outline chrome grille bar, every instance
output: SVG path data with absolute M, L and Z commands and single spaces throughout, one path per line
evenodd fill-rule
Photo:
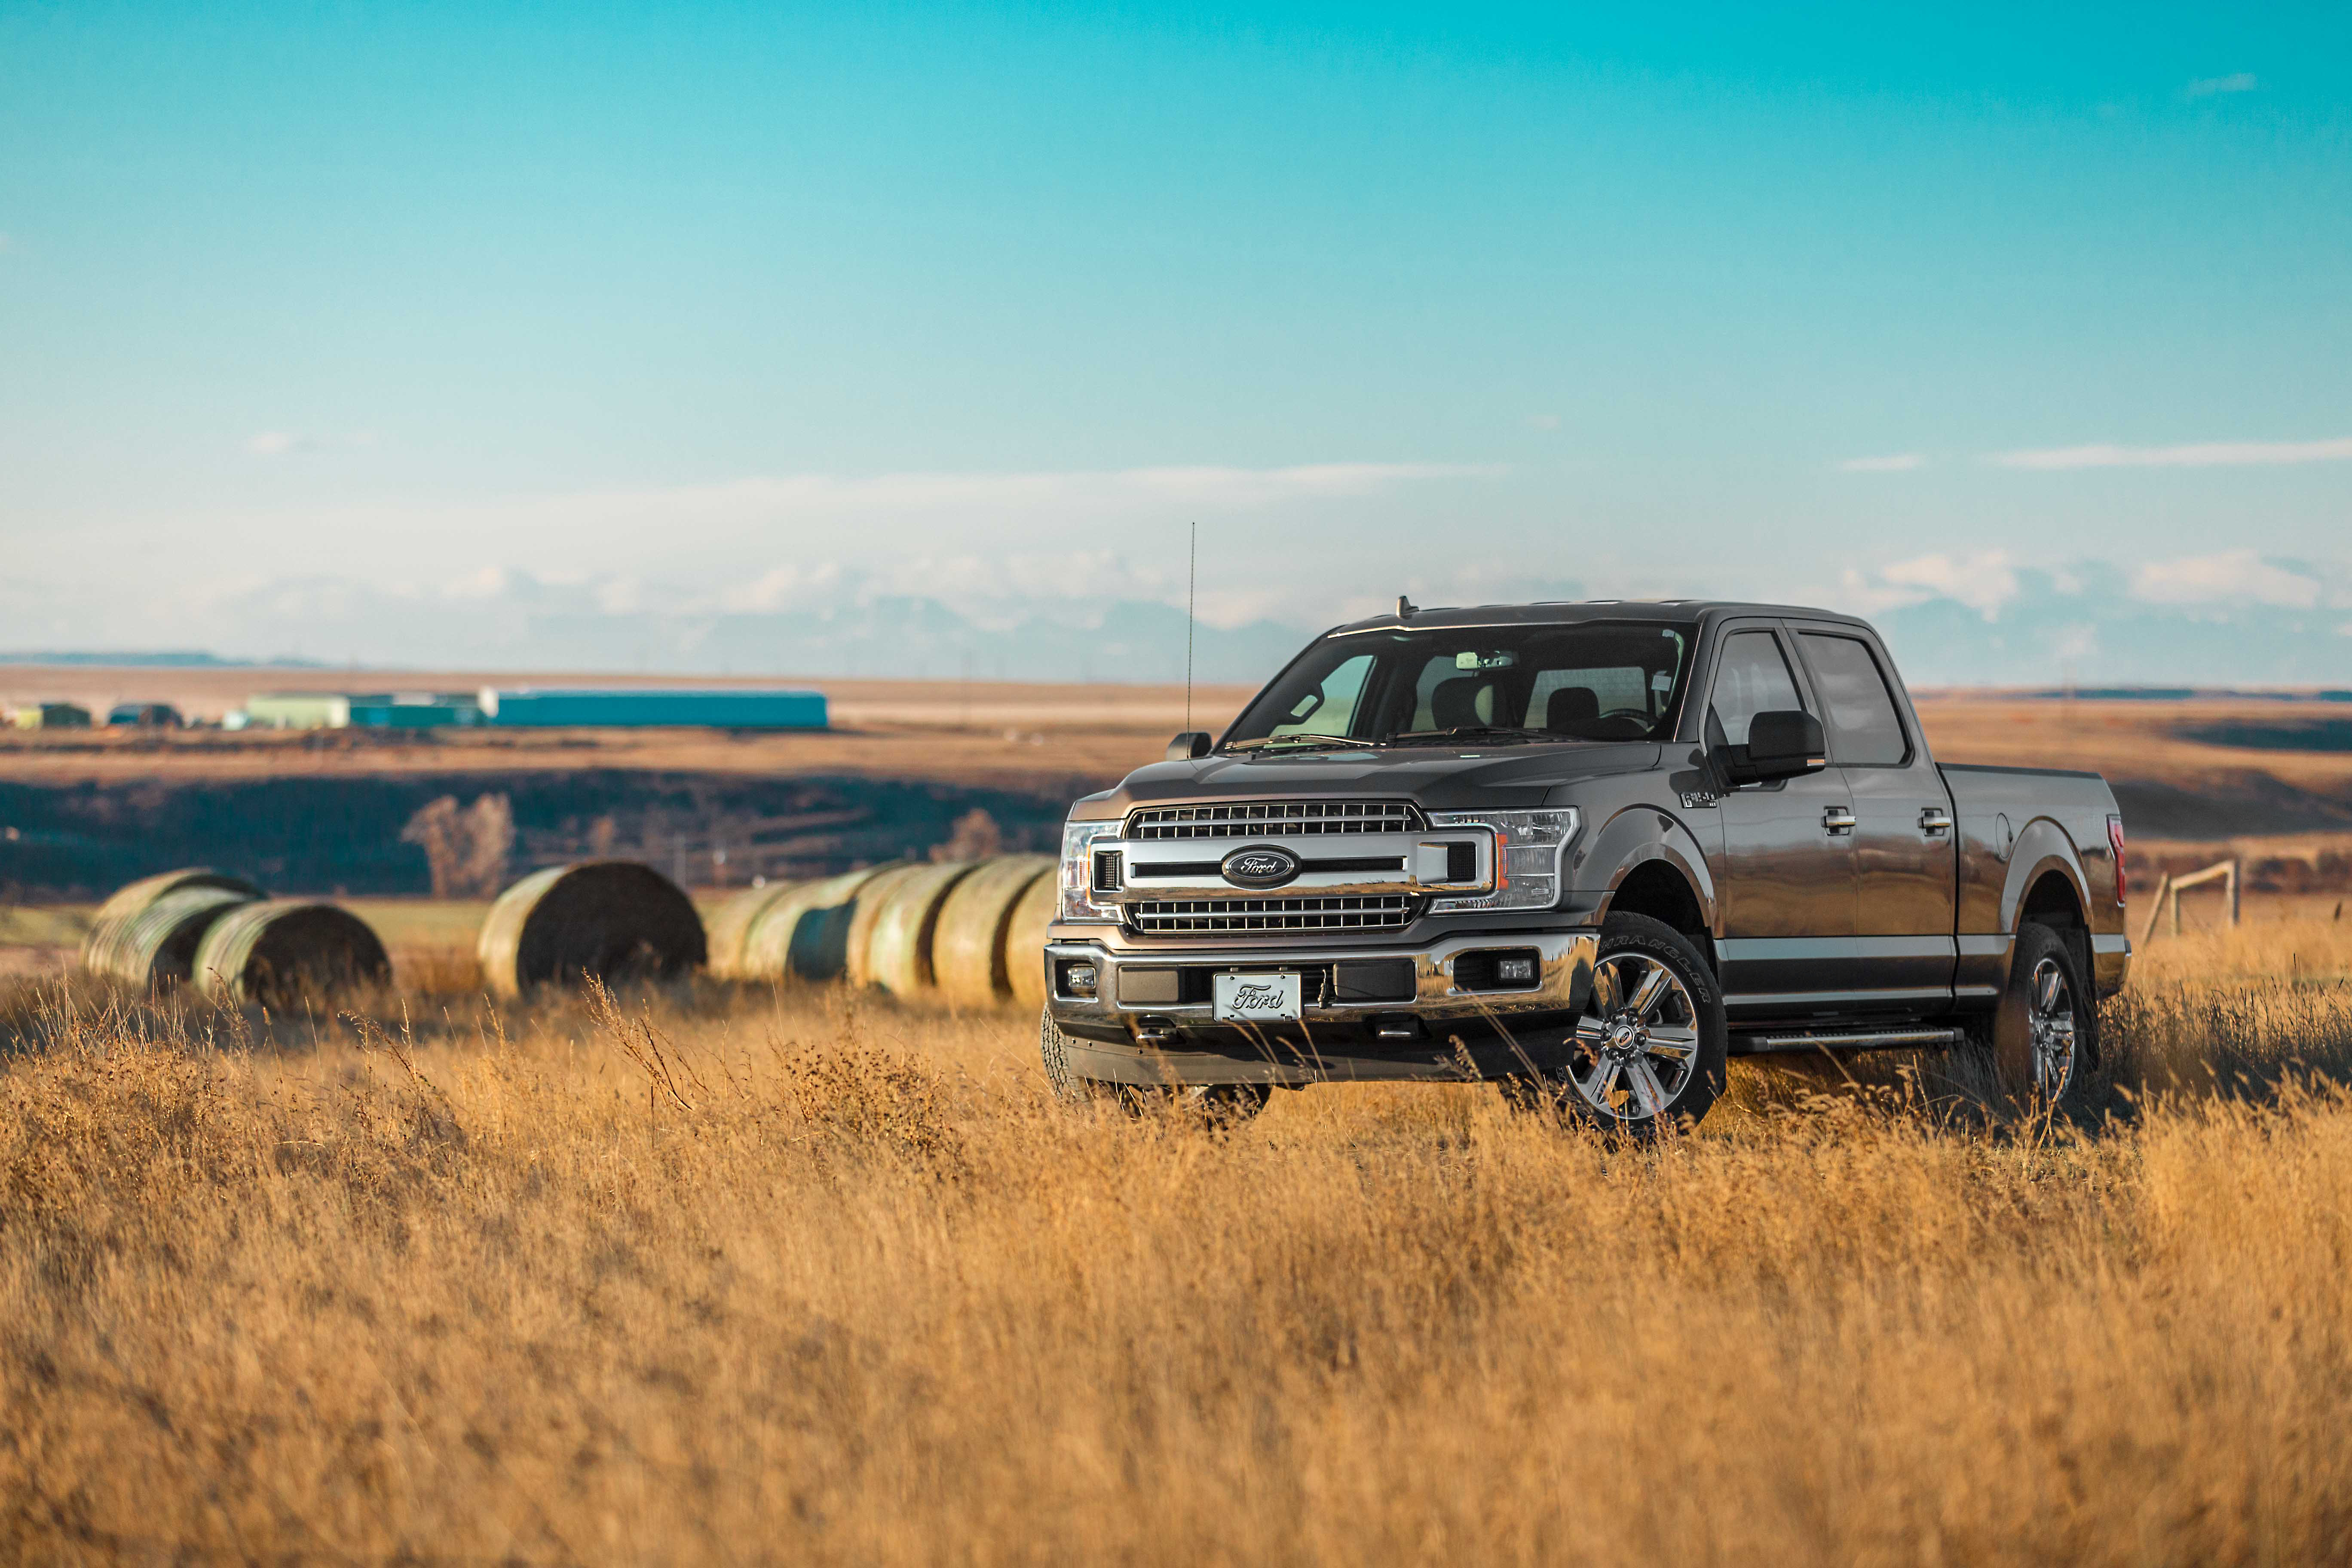
M 1224 932 L 1293 932 L 1349 930 L 1388 930 L 1404 927 L 1412 919 L 1414 900 L 1406 894 L 1354 896 L 1141 900 L 1127 905 L 1129 921 L 1137 931 L 1147 934 L 1206 934 Z
M 1130 840 L 1212 839 L 1384 833 L 1416 833 L 1427 826 L 1417 806 L 1407 801 L 1347 799 L 1325 800 L 1234 802 L 1135 809 L 1128 817 L 1121 837 Z

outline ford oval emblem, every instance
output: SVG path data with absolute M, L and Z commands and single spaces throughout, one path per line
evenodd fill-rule
M 1269 889 L 1282 886 L 1296 879 L 1301 868 L 1298 858 L 1285 848 L 1270 846 L 1250 846 L 1233 850 L 1220 863 L 1223 879 L 1235 886 L 1255 889 Z

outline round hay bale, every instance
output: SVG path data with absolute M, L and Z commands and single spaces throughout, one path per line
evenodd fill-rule
M 861 987 L 877 982 L 870 960 L 873 938 L 882 914 L 900 889 L 917 879 L 930 877 L 943 868 L 929 862 L 905 862 L 885 868 L 859 887 L 850 909 L 845 941 L 843 975 L 852 985 Z
M 879 908 L 864 954 L 865 980 L 904 997 L 934 985 L 934 941 L 938 922 L 945 902 L 976 868 L 979 862 L 953 861 L 931 864 L 897 886 Z
M 1004 938 L 1004 966 L 1013 997 L 1024 1009 L 1042 1008 L 1045 1000 L 1045 983 L 1043 955 L 1048 931 L 1058 907 L 1059 877 L 1051 873 L 1028 886 L 1011 913 Z
M 747 889 L 724 900 L 706 921 L 709 972 L 717 978 L 743 978 L 749 973 L 742 967 L 746 943 L 755 923 L 775 904 L 803 884 L 782 882 L 761 888 Z
M 266 897 L 263 889 L 245 879 L 209 868 L 186 868 L 140 879 L 123 887 L 100 905 L 81 947 L 81 965 L 86 971 L 143 985 L 149 983 L 149 966 L 142 963 L 138 951 L 128 944 L 128 928 L 154 900 L 187 888 L 229 891 L 247 900 Z
M 221 914 L 205 931 L 193 959 L 194 980 L 204 995 L 226 1005 L 257 1003 L 283 1009 L 310 997 L 388 980 L 391 963 L 380 940 L 364 921 L 334 904 L 289 899 L 243 902 Z
M 90 970 L 142 990 L 163 990 L 191 979 L 199 945 L 215 922 L 234 908 L 255 901 L 243 892 L 218 886 L 188 886 L 170 890 L 149 901 L 129 920 L 116 922 L 94 963 L 87 954 L 84 962 Z
M 1017 906 L 1033 883 L 1053 871 L 1056 861 L 1045 856 L 1008 856 L 984 861 L 950 893 L 939 914 L 930 953 L 936 986 L 949 1001 L 963 1006 L 990 1006 L 1014 994 L 1008 972 L 1005 937 Z
M 738 973 L 744 979 L 774 981 L 789 977 L 820 982 L 838 978 L 845 966 L 847 931 L 860 888 L 889 866 L 863 868 L 798 887 L 761 913 L 746 936 Z
M 637 861 L 606 860 L 549 868 L 521 879 L 500 894 L 485 921 L 477 945 L 483 975 L 494 991 L 510 998 L 541 983 L 575 984 L 586 976 L 604 980 L 666 979 L 703 965 L 709 953 L 705 930 L 690 899 L 668 879 Z

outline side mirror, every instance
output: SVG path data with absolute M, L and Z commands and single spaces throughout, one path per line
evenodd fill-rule
M 1819 719 L 1799 710 L 1774 710 L 1756 714 L 1750 721 L 1745 754 L 1733 770 L 1743 782 L 1764 782 L 1817 773 L 1827 766 L 1825 734 Z
M 1213 747 L 1213 737 L 1207 731 L 1188 731 L 1178 733 L 1170 742 L 1165 752 L 1165 761 L 1190 761 L 1207 755 Z

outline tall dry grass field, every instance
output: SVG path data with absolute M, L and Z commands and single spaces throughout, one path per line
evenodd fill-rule
M 677 994 L 550 1005 L 493 1024 L 462 995 L 408 995 L 414 1039 L 330 1021 L 127 1012 L 89 993 L 19 992 L 5 1026 L 24 1043 L 0 1077 L 0 1558 L 58 1561 L 1003 1562 L 1474 1561 L 2216 1563 L 2339 1561 L 2352 1553 L 2352 1102 L 2330 1082 L 2352 1069 L 2352 939 L 2321 922 L 2159 943 L 2105 1033 L 2116 1120 L 2083 1132 L 1985 1118 L 1968 1108 L 1966 1068 L 1874 1063 L 1868 1079 L 1750 1074 L 1701 1136 L 1645 1152 L 1512 1114 L 1487 1090 L 1329 1089 L 1286 1097 L 1239 1131 L 1066 1115 L 1046 1102 L 1024 1018 L 953 1016 L 831 994 Z

